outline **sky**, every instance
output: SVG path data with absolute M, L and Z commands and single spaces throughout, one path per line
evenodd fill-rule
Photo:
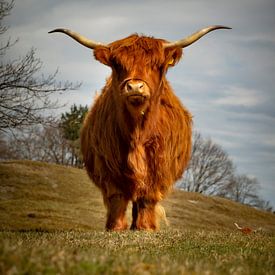
M 4 20 L 10 26 L 6 36 L 20 39 L 8 54 L 12 58 L 23 56 L 34 46 L 36 54 L 44 63 L 42 70 L 45 75 L 52 73 L 58 68 L 58 79 L 83 83 L 79 90 L 58 96 L 60 101 L 67 103 L 67 110 L 73 104 L 91 105 L 96 91 L 100 91 L 110 73 L 110 69 L 94 59 L 91 50 L 84 47 L 63 34 L 47 34 L 50 30 L 60 27 L 71 29 L 99 42 L 108 43 L 125 37 L 133 33 L 137 33 L 173 41 L 184 37 L 206 26 L 219 24 L 231 27 L 233 30 L 219 30 L 212 32 L 184 50 L 184 55 L 181 61 L 167 73 L 167 77 L 180 100 L 194 116 L 194 128 L 206 138 L 210 138 L 223 147 L 235 164 L 238 174 L 245 174 L 258 179 L 261 185 L 260 195 L 275 207 L 275 39 L 275 0 L 210 0 L 206 1 L 186 0 L 172 1 L 162 0 L 116 1 L 106 0 L 102 1 L 84 0 L 15 0 L 15 5 L 9 17 Z

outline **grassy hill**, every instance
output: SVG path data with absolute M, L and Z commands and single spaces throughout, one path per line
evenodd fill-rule
M 6 162 L 0 163 L 0 178 L 1 182 L 0 197 L 1 202 L 0 207 L 0 229 L 19 230 L 33 230 L 37 229 L 41 230 L 84 229 L 101 229 L 104 227 L 105 211 L 99 190 L 95 188 L 89 180 L 84 170 L 68 167 L 38 162 L 24 161 L 18 161 L 14 162 Z
M 217 197 L 207 197 L 199 194 L 174 191 L 162 204 L 165 208 L 170 225 L 167 229 L 163 224 L 161 231 L 155 233 L 126 231 L 122 233 L 104 232 L 105 212 L 100 192 L 89 180 L 84 170 L 30 161 L 12 161 L 0 163 L 0 274 L 57 274 L 186 274 L 274 274 L 275 266 L 275 246 L 274 242 L 275 222 L 275 215 L 261 211 Z M 250 235 L 244 235 L 235 229 L 234 222 L 258 231 Z
M 1 182 L 0 197 L 0 229 L 19 230 L 28 230 L 32 229 L 49 230 L 63 229 L 104 230 L 105 210 L 100 192 L 90 181 L 84 170 L 45 163 L 26 161 L 0 162 L 0 178 Z M 275 215 L 261 211 L 224 199 L 216 197 L 209 197 L 196 193 L 189 193 L 176 190 L 162 203 L 165 208 L 171 228 L 191 230 L 211 230 L 236 231 L 233 222 L 256 229 L 260 228 L 267 232 L 275 232 Z

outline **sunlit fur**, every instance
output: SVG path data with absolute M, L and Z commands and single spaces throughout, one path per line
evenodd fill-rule
M 132 229 L 139 229 L 154 230 L 158 228 L 157 216 L 156 211 L 158 202 L 162 200 L 169 191 L 176 180 L 180 178 L 190 158 L 191 138 L 191 115 L 183 106 L 175 95 L 165 77 L 168 67 L 172 66 L 178 62 L 182 54 L 181 48 L 176 48 L 164 50 L 163 45 L 163 40 L 136 35 L 132 35 L 125 39 L 113 42 L 107 47 L 100 47 L 94 50 L 94 55 L 97 60 L 112 68 L 112 74 L 105 86 L 87 115 L 83 127 L 81 137 L 82 150 L 85 166 L 91 179 L 101 190 L 107 210 L 107 217 L 106 228 L 110 230 L 120 230 L 128 228 L 125 213 L 129 201 L 133 201 L 133 214 Z M 151 95 L 144 114 L 135 111 L 128 108 L 121 94 L 121 86 L 126 79 L 141 79 L 149 85 Z

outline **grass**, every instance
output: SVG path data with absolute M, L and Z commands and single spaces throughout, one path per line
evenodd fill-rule
M 0 196 L 1 200 L 0 207 L 0 229 L 16 230 L 43 229 L 47 230 L 64 229 L 99 229 L 104 227 L 105 211 L 101 198 L 100 192 L 94 187 L 87 177 L 85 171 L 68 167 L 36 162 L 24 161 L 8 162 L 0 163 L 0 175 L 1 183 Z
M 199 194 L 176 191 L 163 203 L 170 223 L 170 227 L 163 226 L 161 230 L 155 233 L 126 231 L 121 233 L 109 232 L 104 231 L 105 212 L 100 193 L 90 182 L 83 170 L 36 162 L 21 161 L 0 163 L 0 274 L 274 274 L 275 266 L 275 215 L 257 210 L 220 198 L 203 196 Z M 233 222 L 256 229 L 262 228 L 251 235 L 244 235 L 234 228 Z
M 199 231 L 195 232 L 174 230 L 166 230 L 155 233 L 137 232 L 112 233 L 100 231 L 83 232 L 73 231 L 45 232 L 4 232 L 0 233 L 2 241 L 0 273 L 5 274 L 19 273 L 24 274 L 84 274 L 217 274 L 274 274 L 275 267 L 274 262 L 275 255 L 274 250 L 274 237 L 261 234 L 247 236 L 236 233 L 212 232 Z

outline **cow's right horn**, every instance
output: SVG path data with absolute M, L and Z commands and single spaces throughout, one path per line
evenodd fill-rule
M 94 49 L 98 47 L 99 46 L 107 46 L 101 43 L 97 42 L 96 42 L 92 40 L 88 39 L 85 37 L 77 33 L 67 29 L 59 28 L 48 32 L 48 33 L 52 33 L 57 32 L 63 33 L 69 36 L 78 42 L 86 47 L 91 48 L 89 49 Z

